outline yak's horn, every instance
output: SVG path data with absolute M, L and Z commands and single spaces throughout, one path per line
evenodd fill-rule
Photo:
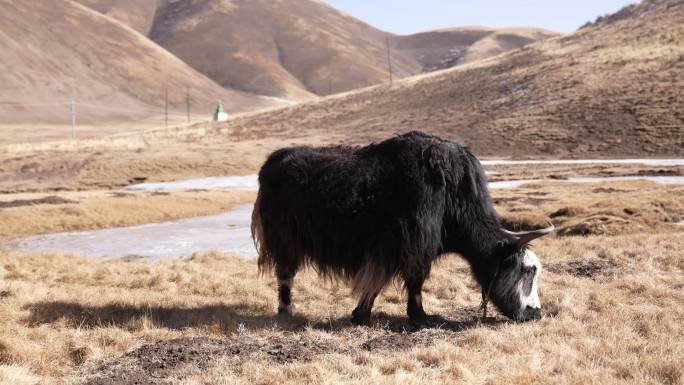
M 512 232 L 503 228 L 504 232 L 512 236 L 518 240 L 518 244 L 521 246 L 525 245 L 538 238 L 542 237 L 551 233 L 555 230 L 555 226 L 551 223 L 549 223 L 549 226 L 543 229 L 533 230 L 534 231 Z

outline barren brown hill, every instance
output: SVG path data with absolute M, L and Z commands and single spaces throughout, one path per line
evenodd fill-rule
M 420 129 L 469 144 L 479 155 L 502 156 L 653 156 L 684 155 L 684 22 L 684 1 L 658 1 L 659 6 L 648 12 L 583 29 L 573 34 L 534 44 L 494 58 L 399 82 L 392 86 L 383 85 L 231 123 L 225 127 L 248 138 L 265 135 L 286 137 L 295 131 L 342 136 L 351 142 L 361 143 L 414 129 Z
M 607 24 L 630 18 L 639 18 L 647 15 L 653 12 L 666 12 L 670 9 L 681 5 L 684 1 L 680 0 L 645 0 L 643 1 L 634 3 L 624 7 L 617 12 L 599 17 L 593 22 L 589 22 L 581 28 L 585 28 L 589 26 L 601 24 Z
M 322 1 L 310 0 L 190 0 L 135 2 L 128 0 L 78 0 L 141 31 L 148 31 L 149 37 L 201 72 L 224 86 L 255 93 L 301 100 L 317 95 L 328 95 L 388 81 L 387 42 L 391 45 L 394 76 L 400 78 L 449 67 L 469 61 L 491 56 L 555 35 L 551 32 L 537 29 L 519 29 L 493 30 L 477 27 L 430 32 L 409 36 L 397 36 L 379 30 L 331 7 Z
M 129 26 L 144 35 L 148 34 L 152 25 L 156 11 L 162 0 L 74 0 L 114 19 L 118 20 Z
M 122 186 L 141 176 L 155 181 L 218 175 L 237 175 L 254 173 L 270 151 L 285 146 L 299 144 L 356 144 L 383 139 L 395 134 L 418 129 L 467 144 L 478 156 L 501 157 L 603 158 L 620 157 L 684 157 L 684 54 L 684 6 L 673 2 L 669 9 L 587 28 L 570 35 L 535 44 L 493 58 L 398 82 L 320 99 L 291 107 L 242 116 L 223 124 L 116 137 L 103 141 L 49 144 L 0 148 L 3 159 L 0 175 L 0 190 L 22 191 Z
M 558 36 L 557 33 L 537 28 L 502 28 L 494 29 L 482 27 L 461 27 L 450 29 L 438 30 L 404 36 L 394 36 L 393 45 L 401 55 L 408 55 L 416 60 L 421 66 L 421 71 L 425 73 L 453 67 L 457 65 L 484 59 L 543 40 Z
M 134 121 L 149 116 L 156 111 L 163 113 L 164 89 L 168 88 L 171 108 L 185 112 L 186 86 L 193 90 L 192 101 L 196 112 L 209 114 L 219 98 L 232 110 L 248 110 L 271 103 L 259 97 L 225 89 L 130 28 L 93 10 L 70 1 L 22 1 L 0 0 L 0 45 L 2 52 L 0 67 L 0 117 L 3 124 L 69 123 L 69 103 L 72 96 L 78 100 L 78 124 L 98 123 L 113 124 L 118 121 Z

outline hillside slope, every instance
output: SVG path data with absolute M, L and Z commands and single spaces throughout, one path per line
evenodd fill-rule
M 159 181 L 222 175 L 244 175 L 256 172 L 271 151 L 291 145 L 362 144 L 418 129 L 466 144 L 480 157 L 553 158 L 637 158 L 684 157 L 684 24 L 684 0 L 649 0 L 664 5 L 653 10 L 585 28 L 573 34 L 536 44 L 486 60 L 473 62 L 454 68 L 397 82 L 393 86 L 383 85 L 320 99 L 290 107 L 244 115 L 222 124 L 198 124 L 187 129 L 161 130 L 142 135 L 123 135 L 105 140 L 1 147 L 0 191 L 23 191 L 118 187 L 144 179 Z M 679 173 L 670 169 L 662 173 Z
M 453 67 L 457 65 L 484 59 L 543 40 L 559 35 L 556 33 L 536 28 L 500 28 L 496 29 L 481 27 L 461 27 L 451 29 L 430 31 L 406 36 L 396 36 L 392 39 L 394 46 L 399 53 L 413 58 L 421 65 L 421 72 L 425 73 Z
M 300 99 L 312 94 L 328 95 L 388 81 L 387 42 L 391 45 L 394 77 L 401 78 L 440 68 L 460 64 L 471 46 L 497 32 L 481 28 L 422 34 L 418 36 L 395 36 L 377 29 L 331 7 L 324 2 L 313 0 L 237 0 L 218 2 L 206 0 L 182 0 L 166 3 L 159 8 L 149 37 L 200 71 L 224 86 L 264 94 Z M 550 32 L 539 31 L 499 44 L 487 53 L 480 51 L 486 57 L 554 35 Z M 511 36 L 518 36 L 516 31 L 510 31 Z
M 391 46 L 394 78 L 402 78 L 492 56 L 557 34 L 537 29 L 510 29 L 494 30 L 478 27 L 436 31 L 407 36 L 396 36 L 377 29 L 333 8 L 324 2 L 315 0 L 189 0 L 134 2 L 130 0 L 78 0 L 83 3 L 120 20 L 141 31 L 147 30 L 150 38 L 223 86 L 260 94 L 299 100 L 351 90 L 388 81 L 387 43 Z
M 403 81 L 391 86 L 379 86 L 249 118 L 226 126 L 242 138 L 254 138 L 264 135 L 289 137 L 296 133 L 306 132 L 311 135 L 327 134 L 345 138 L 346 142 L 361 143 L 414 129 L 420 129 L 469 144 L 479 155 L 507 156 L 525 156 L 544 155 L 566 157 L 651 156 L 684 155 L 684 22 L 684 1 L 650 0 L 641 5 L 660 4 L 646 12 L 637 12 L 609 23 L 600 23 L 572 34 L 539 43 L 490 59 Z M 260 127 L 248 132 L 244 127 Z
M 174 56 L 126 26 L 90 9 L 69 1 L 59 1 L 58 5 L 45 1 L 22 1 L 0 0 L 0 46 L 3 50 L 0 65 L 0 116 L 3 124 L 30 123 L 57 123 L 66 124 L 69 120 L 69 102 L 72 96 L 78 100 L 78 122 L 85 123 L 131 121 L 149 116 L 151 110 L 163 113 L 164 90 L 168 88 L 170 108 L 185 111 L 186 87 L 191 87 L 194 111 L 209 114 L 220 98 L 231 111 L 251 109 L 272 104 L 259 97 L 225 89 L 196 71 Z
M 147 36 L 152 26 L 156 11 L 162 0 L 75 0 L 78 2 L 127 25 L 143 35 Z

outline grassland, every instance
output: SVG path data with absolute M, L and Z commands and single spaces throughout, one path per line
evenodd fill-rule
M 584 231 L 559 231 L 557 237 L 538 241 L 534 246 L 544 263 L 540 292 L 546 316 L 539 322 L 515 325 L 497 314 L 480 322 L 478 309 L 480 291 L 458 256 L 446 256 L 436 267 L 424 293 L 425 309 L 443 318 L 441 327 L 415 331 L 404 316 L 405 295 L 397 285 L 389 287 L 378 301 L 371 328 L 352 326 L 347 317 L 354 304 L 344 284 L 320 281 L 312 270 L 297 276 L 294 295 L 299 309 L 294 320 L 275 317 L 276 298 L 274 278 L 259 276 L 255 262 L 213 252 L 187 260 L 168 260 L 153 263 L 142 259 L 105 261 L 67 255 L 0 252 L 0 382 L 19 384 L 87 383 L 92 384 L 174 383 L 183 384 L 369 383 L 392 384 L 444 383 L 677 384 L 683 383 L 684 338 L 683 229 L 671 223 L 683 219 L 682 188 L 642 182 L 628 182 L 606 185 L 531 185 L 517 190 L 494 190 L 496 206 L 511 226 L 531 226 L 551 218 L 561 230 L 587 224 Z M 230 200 L 228 193 L 188 192 L 177 196 L 107 198 L 99 193 L 70 193 L 62 198 L 80 199 L 108 206 L 120 199 L 131 201 L 102 216 L 119 211 L 136 212 L 151 199 L 168 198 L 169 203 L 214 210 L 213 203 L 202 206 L 202 200 Z M 31 207 L 44 220 L 56 206 Z M 98 221 L 84 217 L 77 227 Z
M 107 261 L 81 256 L 0 251 L 0 383 L 23 384 L 222 384 L 376 383 L 383 384 L 466 383 L 489 384 L 684 384 L 684 337 L 684 229 L 674 223 L 684 220 L 683 188 L 642 182 L 602 185 L 534 184 L 515 190 L 494 190 L 495 205 L 510 229 L 532 228 L 551 220 L 559 227 L 556 235 L 533 245 L 545 265 L 540 287 L 545 317 L 537 323 L 513 324 L 497 314 L 481 321 L 478 314 L 480 291 L 458 256 L 446 256 L 434 270 L 423 299 L 427 311 L 443 317 L 441 327 L 415 331 L 404 316 L 405 297 L 397 285 L 388 288 L 378 301 L 371 328 L 351 326 L 348 318 L 354 302 L 344 284 L 320 281 L 311 270 L 297 277 L 294 295 L 299 308 L 294 319 L 275 317 L 275 281 L 258 275 L 255 262 L 217 253 L 180 260 L 149 261 L 135 258 Z M 573 34 L 455 69 L 313 101 L 297 106 L 241 115 L 222 125 L 206 124 L 70 142 L 1 145 L 0 154 L 0 240 L 39 233 L 103 228 L 211 214 L 254 199 L 254 193 L 193 191 L 165 194 L 123 193 L 115 190 L 132 182 L 255 173 L 268 151 L 294 144 L 360 144 L 417 128 L 468 144 L 480 156 L 553 157 L 682 156 L 682 75 L 684 55 L 681 1 L 670 1 L 673 7 L 591 26 Z M 682 167 L 589 166 L 499 167 L 493 179 L 584 176 L 647 175 L 683 175 Z
M 236 204 L 253 202 L 257 193 L 246 191 L 193 191 L 168 193 L 156 192 L 84 191 L 86 192 L 61 192 L 50 194 L 12 194 L 0 195 L 0 240 L 30 235 L 68 231 L 89 230 L 126 226 L 207 215 L 227 210 Z

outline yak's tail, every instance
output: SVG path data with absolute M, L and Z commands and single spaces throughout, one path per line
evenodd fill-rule
M 258 256 L 258 265 L 260 272 L 270 271 L 274 269 L 276 262 L 273 255 L 269 249 L 268 244 L 265 237 L 262 216 L 262 209 L 263 211 L 262 202 L 262 196 L 263 194 L 260 188 L 257 197 L 252 214 L 251 229 L 251 233 Z

